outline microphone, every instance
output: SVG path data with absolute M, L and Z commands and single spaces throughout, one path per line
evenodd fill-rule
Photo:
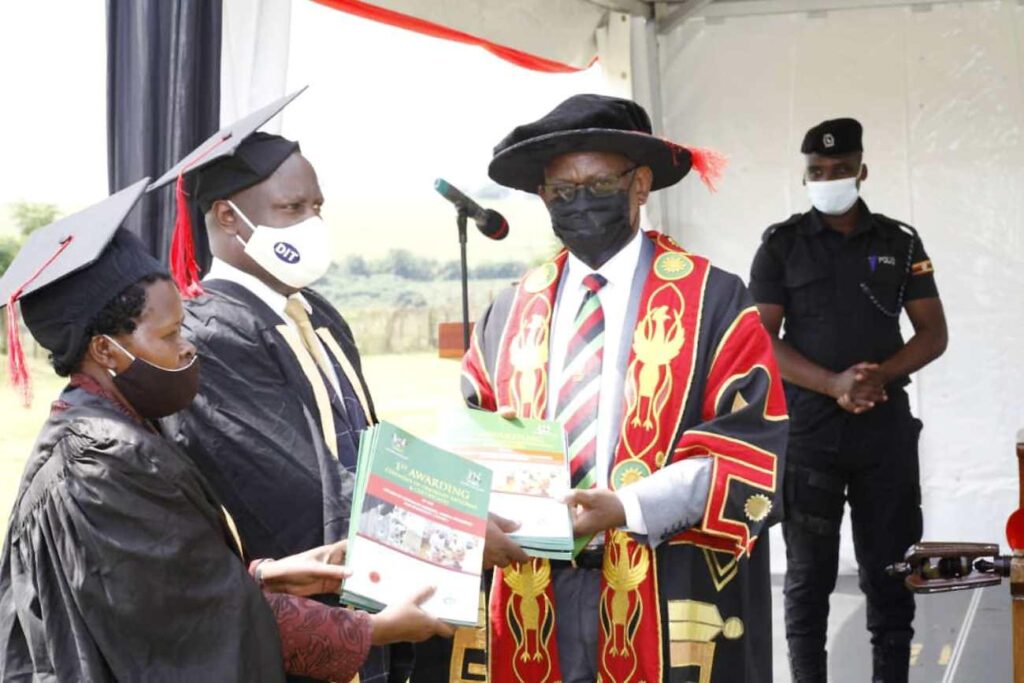
M 474 201 L 459 190 L 442 179 L 438 178 L 434 184 L 435 190 L 454 205 L 459 211 L 463 211 L 467 216 L 473 220 L 482 234 L 487 237 L 494 240 L 501 240 L 505 238 L 510 230 L 507 220 L 499 213 L 491 209 L 484 209 Z

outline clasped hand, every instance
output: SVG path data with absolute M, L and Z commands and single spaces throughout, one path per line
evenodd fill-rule
M 885 389 L 886 379 L 879 364 L 863 362 L 854 365 L 841 373 L 835 374 L 830 386 L 830 394 L 844 410 L 856 414 L 863 413 L 888 399 Z

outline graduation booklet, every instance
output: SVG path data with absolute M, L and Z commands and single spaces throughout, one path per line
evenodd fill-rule
M 492 412 L 467 409 L 444 414 L 441 420 L 441 431 L 437 441 L 445 448 L 488 467 L 493 472 L 490 512 L 522 524 L 511 536 L 529 555 L 554 559 L 569 559 L 573 558 L 574 542 L 569 507 L 558 498 L 571 489 L 564 429 L 556 422 L 525 418 L 508 420 Z
M 444 621 L 458 626 L 475 626 L 478 620 L 483 554 L 492 474 L 486 467 L 433 446 L 385 421 L 366 430 L 361 436 L 346 561 L 353 575 L 344 582 L 341 601 L 369 611 L 377 611 L 421 586 L 436 585 L 436 592 L 422 606 L 424 610 Z

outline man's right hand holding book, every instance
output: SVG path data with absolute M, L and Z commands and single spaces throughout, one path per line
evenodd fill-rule
M 497 567 L 501 568 L 513 563 L 521 563 L 529 560 L 528 556 L 519 545 L 512 540 L 508 535 L 520 527 L 519 523 L 502 517 L 491 512 L 488 517 L 483 560 L 485 570 Z

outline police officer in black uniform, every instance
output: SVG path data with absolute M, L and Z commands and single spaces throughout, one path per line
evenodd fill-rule
M 880 214 L 872 214 L 859 196 L 859 187 L 869 174 L 862 160 L 862 126 L 849 118 L 825 121 L 807 132 L 800 151 L 806 156 L 805 184 L 814 209 L 767 228 L 752 264 L 750 287 L 767 330 L 774 336 L 774 347 L 785 384 L 791 422 L 784 487 L 784 529 L 788 566 L 785 582 L 786 631 L 794 682 L 827 680 L 825 647 L 830 594 L 834 588 L 838 568 L 839 530 L 846 500 L 849 504 L 861 588 L 867 597 L 867 622 L 873 649 L 873 682 L 907 681 L 915 601 L 900 579 L 888 577 L 883 570 L 922 536 L 917 443 L 922 423 L 911 414 L 905 389 L 911 374 L 944 353 L 948 334 L 931 263 L 914 228 Z M 904 343 L 899 328 L 900 313 L 906 310 L 915 334 Z

